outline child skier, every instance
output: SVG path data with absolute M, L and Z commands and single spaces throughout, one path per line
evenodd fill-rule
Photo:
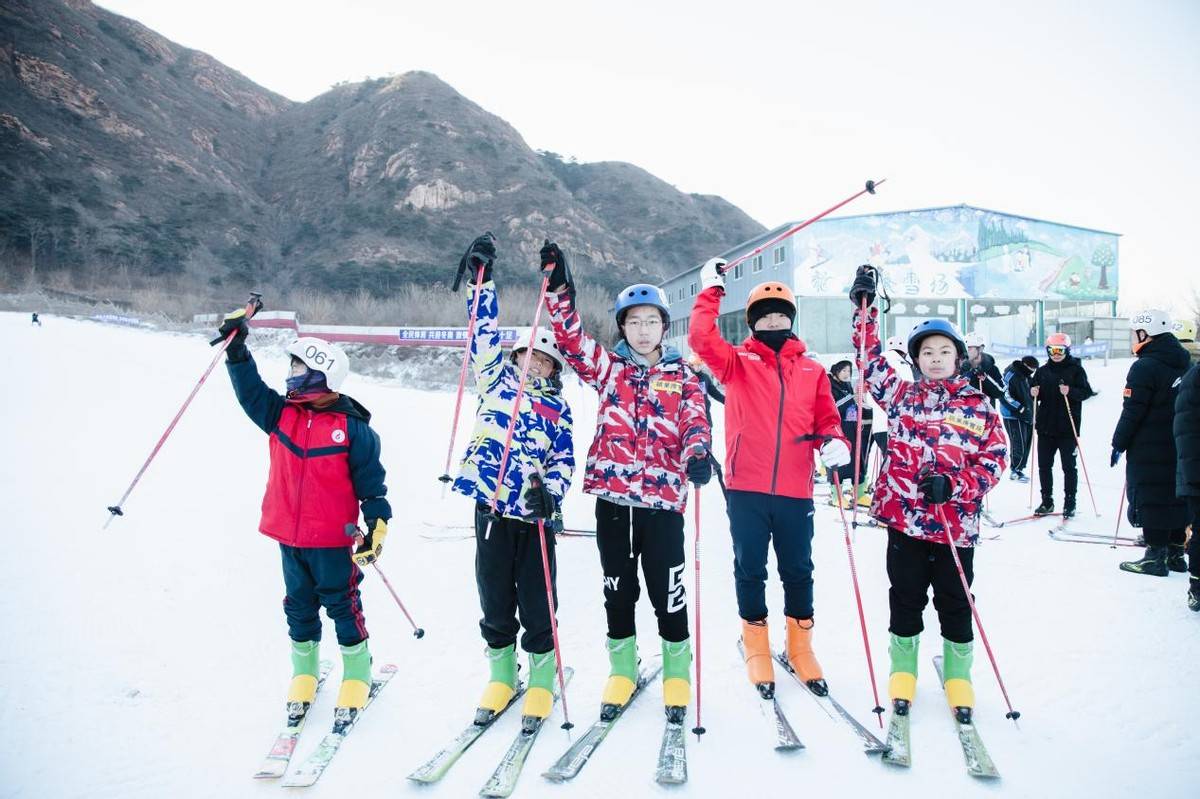
M 640 558 L 649 595 L 657 616 L 663 662 L 663 699 L 668 720 L 683 721 L 689 701 L 691 652 L 684 580 L 684 514 L 688 480 L 700 487 L 711 479 L 710 428 L 705 414 L 704 389 L 675 349 L 662 343 L 669 319 L 666 300 L 658 287 L 642 283 L 625 288 L 616 297 L 615 316 L 620 338 L 612 353 L 583 332 L 574 303 L 574 291 L 564 254 L 552 243 L 541 250 L 541 263 L 554 263 L 546 301 L 558 347 L 573 370 L 600 395 L 597 430 L 588 457 L 584 491 L 596 497 L 597 540 L 603 573 L 610 674 L 602 696 L 602 718 L 630 702 L 638 677 L 634 606 L 640 593 L 636 569 Z
M 889 528 L 886 566 L 889 579 L 891 673 L 888 691 L 896 713 L 906 714 L 915 694 L 919 635 L 923 629 L 922 615 L 931 585 L 943 639 L 945 693 L 960 719 L 969 720 L 974 697 L 970 674 L 973 636 L 971 610 L 949 547 L 955 545 L 968 583 L 973 580 L 973 557 L 983 496 L 996 485 L 1004 468 L 1007 449 L 1000 419 L 985 394 L 971 387 L 959 371 L 968 354 L 965 340 L 953 324 L 938 318 L 916 324 L 908 338 L 908 352 L 923 376 L 916 383 L 903 380 L 882 356 L 877 330 L 877 308 L 871 308 L 864 321 L 859 303 L 863 297 L 873 303 L 875 288 L 874 270 L 861 266 L 849 295 L 855 309 L 853 336 L 856 352 L 863 333 L 869 359 L 864 367 L 870 391 L 887 414 L 889 425 L 889 456 L 874 493 L 871 515 Z
M 560 378 L 563 361 L 549 333 L 541 328 L 527 332 L 517 343 L 509 360 L 504 357 L 499 334 L 497 292 L 491 275 L 496 253 L 490 234 L 477 238 L 462 258 L 472 275 L 484 265 L 471 358 L 479 398 L 475 429 L 452 490 L 474 500 L 476 541 L 475 576 L 483 616 L 480 625 L 491 676 L 478 705 L 476 724 L 486 724 L 509 705 L 518 688 L 516 642 L 518 630 L 525 627 L 520 646 L 529 654 L 529 679 L 522 710 L 523 717 L 545 718 L 551 713 L 556 667 L 537 520 L 547 522 L 546 546 L 552 585 L 556 577 L 554 530 L 559 526 L 561 504 L 570 483 L 574 465 L 571 411 L 562 395 Z M 489 504 L 495 492 L 507 430 L 525 358 L 529 360 L 529 373 L 517 416 L 503 485 L 493 510 Z M 475 302 L 473 281 L 467 299 L 468 314 Z
M 1064 476 L 1063 519 L 1075 516 L 1078 479 L 1076 464 L 1077 436 L 1082 428 L 1082 402 L 1094 395 L 1081 361 L 1070 354 L 1071 340 L 1066 333 L 1053 333 L 1046 340 L 1046 350 L 1049 360 L 1034 373 L 1030 392 L 1036 402 L 1034 417 L 1038 437 L 1036 454 L 1042 503 L 1034 511 L 1034 515 L 1047 515 L 1054 512 L 1053 487 L 1053 465 L 1056 452 L 1061 458 Z
M 1000 400 L 1000 411 L 1010 442 L 1010 463 L 1011 479 L 1024 483 L 1030 482 L 1025 470 L 1029 456 L 1032 442 L 1033 402 L 1030 381 L 1038 366 L 1036 358 L 1027 355 L 1011 363 L 1006 369 L 1002 377 L 1004 392 Z
M 752 335 L 736 347 L 722 339 L 716 323 L 724 290 L 723 259 L 711 259 L 701 270 L 702 291 L 695 300 L 689 325 L 689 343 L 726 387 L 727 507 L 733 541 L 736 590 L 748 677 L 766 699 L 774 693 L 774 671 L 767 624 L 768 610 L 765 597 L 768 545 L 773 543 L 783 586 L 788 661 L 797 674 L 817 692 L 825 692 L 824 674 L 812 648 L 814 622 L 812 564 L 814 450 L 823 439 L 819 454 L 830 471 L 852 463 L 826 373 L 818 363 L 806 356 L 806 345 L 791 331 L 797 310 L 790 288 L 779 282 L 765 282 L 752 289 L 745 313 Z
M 830 388 L 841 422 L 842 433 L 848 442 L 854 442 L 858 434 L 857 426 L 858 412 L 855 386 L 851 383 L 852 365 L 849 360 L 840 360 L 829 369 Z M 866 473 L 874 416 L 864 397 L 863 416 L 860 450 L 860 481 L 856 489 L 853 477 L 854 466 L 853 462 L 837 468 L 837 476 L 844 493 L 831 496 L 830 505 L 840 501 L 844 508 L 861 496 L 865 496 L 868 480 Z
M 269 436 L 270 465 L 259 530 L 279 542 L 286 593 L 283 604 L 291 640 L 293 674 L 287 700 L 305 707 L 313 701 L 317 687 L 321 623 L 318 613 L 322 606 L 335 626 L 343 663 L 343 677 L 336 707 L 356 712 L 365 705 L 371 680 L 371 659 L 359 588 L 364 575 L 360 569 L 380 558 L 391 515 L 377 435 L 369 425 L 371 414 L 355 400 L 337 392 L 349 371 L 347 356 L 337 345 L 312 337 L 301 337 L 286 347 L 292 361 L 285 397 L 270 389 L 261 378 L 245 342 L 248 331 L 245 308 L 228 314 L 219 330 L 222 338 L 238 331 L 226 352 L 228 369 L 237 399 L 248 417 Z M 355 535 L 360 511 L 367 531 L 357 539 Z

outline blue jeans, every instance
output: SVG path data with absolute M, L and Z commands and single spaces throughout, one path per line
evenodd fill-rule
M 814 506 L 812 499 L 800 499 L 731 489 L 728 493 L 727 507 L 734 552 L 734 571 L 739 614 L 746 621 L 764 620 L 768 615 L 765 596 L 768 544 L 773 544 L 785 598 L 784 612 L 787 616 L 800 619 L 813 618 L 813 564 L 811 560 Z

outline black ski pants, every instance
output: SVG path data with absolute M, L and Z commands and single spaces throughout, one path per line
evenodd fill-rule
M 641 589 L 638 579 L 638 564 L 640 559 L 647 590 L 657 618 L 659 634 L 665 641 L 676 642 L 686 640 L 689 635 L 685 581 L 684 514 L 671 511 L 624 506 L 599 498 L 596 502 L 596 538 L 603 574 L 605 605 L 609 637 L 617 640 L 636 635 L 635 610 Z
M 1056 453 L 1060 456 L 1064 475 L 1064 494 L 1067 500 L 1072 500 L 1076 497 L 1078 485 L 1078 475 L 1076 465 L 1076 442 L 1073 436 L 1039 435 L 1037 439 L 1037 456 L 1041 496 L 1043 500 L 1053 501 L 1053 472 L 1054 458 Z
M 964 643 L 973 641 L 972 622 L 970 606 L 948 545 L 915 538 L 893 528 L 889 528 L 886 567 L 889 580 L 890 632 L 901 637 L 915 636 L 923 630 L 923 612 L 928 600 L 929 588 L 933 587 L 933 603 L 938 615 L 942 637 L 953 642 Z M 973 547 L 959 547 L 958 553 L 968 584 L 973 584 Z
M 1153 546 L 1155 547 L 1173 545 L 1180 546 L 1184 545 L 1186 536 L 1186 528 L 1169 529 L 1163 528 L 1143 528 L 1142 533 L 1147 547 Z
M 800 619 L 813 619 L 813 564 L 811 556 L 814 508 L 812 499 L 792 498 L 756 492 L 730 490 L 726 499 L 734 552 L 735 585 L 740 618 L 749 621 L 765 620 L 768 615 L 765 593 L 767 570 L 768 547 L 774 545 L 778 570 L 784 591 L 784 611 L 787 616 Z
M 1032 429 L 1030 424 L 1014 418 L 1004 418 L 1003 422 L 1009 439 L 1009 464 L 1011 472 L 1024 472 L 1030 454 Z
M 522 626 L 521 648 L 530 653 L 544 653 L 553 650 L 553 642 L 538 527 L 534 524 L 506 517 L 493 520 L 487 533 L 489 517 L 487 505 L 477 504 L 475 514 L 476 551 L 475 564 L 476 581 L 483 616 L 480 622 L 481 633 L 488 646 L 497 649 L 513 645 Z M 555 535 L 547 529 L 546 544 L 555 604 L 557 609 Z
M 322 628 L 318 610 L 324 606 L 327 616 L 334 622 L 338 643 L 344 646 L 353 646 L 368 637 L 359 588 L 364 574 L 350 558 L 350 547 L 316 548 L 294 547 L 280 543 L 280 549 L 286 594 L 283 603 L 291 639 L 300 642 L 321 640 Z

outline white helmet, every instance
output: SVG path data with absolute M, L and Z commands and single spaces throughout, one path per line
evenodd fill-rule
M 1195 340 L 1197 331 L 1197 327 L 1195 322 L 1189 319 L 1184 319 L 1175 322 L 1173 330 L 1177 338 L 1181 341 L 1191 342 Z
M 309 369 L 325 373 L 326 384 L 331 391 L 337 391 L 349 372 L 348 358 L 344 350 L 336 344 L 314 337 L 307 336 L 299 338 L 287 346 L 286 351 L 303 362 Z
M 537 329 L 527 328 L 522 331 L 512 351 L 515 354 L 521 350 L 529 348 L 532 342 L 533 349 L 553 359 L 560 370 L 564 367 L 565 361 L 559 350 L 551 333 L 539 326 Z
M 1144 309 L 1132 315 L 1129 321 L 1130 330 L 1134 331 L 1143 330 L 1151 337 L 1172 331 L 1173 323 L 1167 312 L 1160 309 Z
M 890 351 L 897 351 L 903 353 L 907 353 L 907 346 L 905 337 L 899 335 L 895 335 L 887 339 L 886 343 L 885 350 Z
M 972 347 L 983 348 L 987 345 L 983 336 L 983 335 L 976 331 L 972 331 L 965 336 L 965 344 L 968 348 Z

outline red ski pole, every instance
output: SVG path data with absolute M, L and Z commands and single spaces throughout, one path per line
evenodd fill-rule
M 1127 489 L 1127 479 L 1123 484 L 1122 490 L 1119 503 L 1113 540 L 1112 544 L 1110 548 L 1116 548 L 1118 540 L 1122 517 L 1122 515 Z M 1196 534 L 1195 530 L 1192 534 Z
M 1063 394 L 1063 400 L 1066 405 L 1069 418 L 1073 434 L 1079 453 L 1079 459 L 1084 475 L 1095 514 L 1098 519 L 1101 515 L 1098 509 L 1086 465 L 1086 459 L 1082 449 L 1077 430 L 1067 395 Z
M 873 664 L 859 584 L 857 576 L 850 533 L 850 527 L 843 507 L 839 501 L 838 506 L 844 530 L 844 539 L 849 561 L 850 572 L 854 591 L 871 686 L 875 704 L 872 712 L 876 714 L 881 730 L 883 726 L 882 717 L 884 711 L 879 698 Z M 833 478 L 835 490 L 840 496 L 841 486 L 835 470 L 829 471 Z
M 424 629 L 418 626 L 411 615 L 407 610 L 394 589 L 390 582 L 376 563 L 373 563 L 374 568 L 383 581 L 387 589 L 413 628 L 413 633 L 415 638 L 422 639 L 425 633 Z
M 548 559 L 544 520 L 540 518 L 537 521 L 548 607 L 556 664 L 557 676 L 563 707 L 564 722 L 560 728 L 569 731 L 574 726 L 569 720 L 569 713 L 563 668 L 560 642 L 558 632 L 553 586 Z M 541 485 L 540 477 L 533 476 L 530 481 L 534 486 Z
M 106 508 L 111 514 L 101 529 L 106 529 L 115 516 L 124 516 L 122 507 L 190 404 L 215 367 L 217 363 L 237 334 L 238 330 L 233 330 L 222 340 L 218 338 L 211 343 L 221 342 L 213 359 L 175 415 L 124 493 L 115 505 Z M 250 297 L 245 309 L 245 317 L 248 322 L 261 306 L 261 293 L 251 292 Z
M 866 181 L 865 188 L 815 216 L 793 227 L 747 254 L 727 263 L 724 268 L 719 270 L 722 274 L 726 274 L 737 265 L 775 245 L 810 225 L 851 202 L 864 194 L 874 194 L 876 188 L 886 182 L 886 178 L 877 181 L 871 180 Z
M 700 487 L 695 485 L 694 500 L 694 513 L 695 535 L 694 543 L 695 599 L 696 618 L 695 625 L 696 651 L 696 726 L 691 730 L 699 739 L 706 731 L 702 724 L 702 666 L 701 623 L 700 540 L 701 531 L 700 520 L 701 516 L 700 505 Z
M 979 615 L 957 551 L 957 547 L 950 533 L 950 529 L 940 505 L 934 505 L 938 517 L 946 532 L 947 542 L 957 569 L 964 592 L 971 610 L 974 621 L 983 642 L 1008 710 L 1005 717 L 1012 719 L 1015 724 L 1021 714 L 1013 708 L 991 647 Z
M 451 430 L 443 475 L 438 478 L 444 484 L 450 483 L 452 479 L 449 473 L 451 463 L 467 373 L 470 360 L 474 334 L 480 300 L 485 264 L 481 262 L 478 267 L 474 287 L 474 295 L 464 348 L 463 359 L 461 365 Z

